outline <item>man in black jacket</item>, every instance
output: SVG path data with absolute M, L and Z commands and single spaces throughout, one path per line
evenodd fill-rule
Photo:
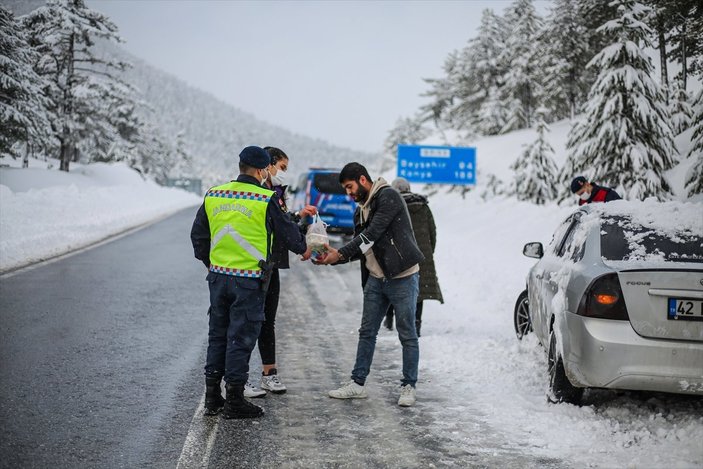
M 396 326 L 403 351 L 403 377 L 398 405 L 406 407 L 414 405 L 419 355 L 419 348 L 415 325 L 415 310 L 419 287 L 419 264 L 424 258 L 417 245 L 406 205 L 399 193 L 390 187 L 382 177 L 373 182 L 365 167 L 357 163 L 349 163 L 340 171 L 339 180 L 346 191 L 359 205 L 354 214 L 355 230 L 353 239 L 338 250 L 328 247 L 327 255 L 316 263 L 333 264 L 357 259 L 361 261 L 362 285 L 364 293 L 364 303 L 355 365 L 351 375 L 351 381 L 340 388 L 329 392 L 330 397 L 341 399 L 366 398 L 365 381 L 371 366 L 378 332 L 389 305 L 393 305 L 396 315 Z

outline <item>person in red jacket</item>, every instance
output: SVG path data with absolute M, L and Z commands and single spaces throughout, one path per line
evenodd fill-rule
M 579 206 L 582 205 L 594 202 L 607 202 L 621 199 L 620 195 L 612 188 L 604 187 L 588 181 L 582 176 L 578 176 L 572 180 L 570 188 L 572 193 L 574 193 L 579 199 Z

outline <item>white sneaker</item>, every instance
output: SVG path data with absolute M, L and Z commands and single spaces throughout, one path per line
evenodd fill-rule
M 415 388 L 408 384 L 401 386 L 400 392 L 400 396 L 398 402 L 398 406 L 409 407 L 414 405 L 416 401 L 416 393 Z
M 368 396 L 364 386 L 362 386 L 351 380 L 350 382 L 339 388 L 335 390 L 329 391 L 328 395 L 333 398 L 340 399 L 367 398 Z
M 277 374 L 272 374 L 274 375 L 262 376 L 261 381 L 261 388 L 269 391 L 273 393 L 280 394 L 285 393 L 287 390 L 286 386 L 279 380 Z
M 258 388 L 251 383 L 247 381 L 244 388 L 244 397 L 251 398 L 263 397 L 266 396 L 266 391 Z

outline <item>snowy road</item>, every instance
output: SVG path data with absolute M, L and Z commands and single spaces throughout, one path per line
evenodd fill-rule
M 225 421 L 195 416 L 192 431 L 199 436 L 199 446 L 189 449 L 181 461 L 183 467 L 191 467 L 207 461 L 209 467 L 222 468 L 231 467 L 233 461 L 244 467 L 445 467 L 563 467 L 558 461 L 539 459 L 523 454 L 517 442 L 510 442 L 476 418 L 481 413 L 468 403 L 455 404 L 463 399 L 451 393 L 448 380 L 456 377 L 438 376 L 421 367 L 417 407 L 400 409 L 397 405 L 400 370 L 400 347 L 394 332 L 382 330 L 367 387 L 370 395 L 366 400 L 339 401 L 327 397 L 327 391 L 348 380 L 356 349 L 356 333 L 359 324 L 361 295 L 358 265 L 319 267 L 295 261 L 292 269 L 282 276 L 283 294 L 277 322 L 277 338 L 280 373 L 290 391 L 283 395 L 270 395 L 255 401 L 266 409 L 266 416 L 258 421 Z M 450 421 L 444 421 L 452 406 L 462 413 Z M 207 435 L 216 434 L 215 443 L 208 449 Z M 256 365 L 252 370 L 252 376 L 259 375 Z
M 400 373 L 400 353 L 395 332 L 381 331 L 376 358 L 368 384 L 370 399 L 359 401 L 340 401 L 327 398 L 326 392 L 348 378 L 355 351 L 361 299 L 358 266 L 320 267 L 294 261 L 294 269 L 283 275 L 284 292 L 278 320 L 279 366 L 290 392 L 260 400 L 267 412 L 263 419 L 251 421 L 227 421 L 198 414 L 197 408 L 202 396 L 202 364 L 206 342 L 207 291 L 202 267 L 192 258 L 187 236 L 194 211 L 190 208 L 162 222 L 99 247 L 2 278 L 0 301 L 2 328 L 0 347 L 0 419 L 3 423 L 0 444 L 0 467 L 189 467 L 261 467 L 280 464 L 286 467 L 422 467 L 443 466 L 560 467 L 559 462 L 524 455 L 518 442 L 509 442 L 477 418 L 480 412 L 463 402 L 456 419 L 446 420 L 456 398 L 448 388 L 447 376 L 437 376 L 422 366 L 417 407 L 406 409 L 397 407 L 397 384 Z M 259 374 L 256 363 L 251 373 Z
M 485 315 L 488 308 L 474 290 L 493 291 L 497 297 L 514 287 L 494 283 L 490 272 L 459 292 L 466 307 L 452 311 L 450 304 L 426 319 L 426 334 L 420 340 L 421 355 L 417 406 L 408 409 L 396 406 L 401 355 L 396 333 L 382 329 L 368 384 L 369 400 L 341 401 L 328 398 L 326 392 L 348 379 L 355 354 L 361 299 L 358 265 L 320 267 L 292 259 L 293 269 L 282 273 L 283 290 L 277 323 L 278 360 L 281 376 L 290 391 L 257 401 L 267 410 L 262 420 L 232 421 L 202 416 L 198 409 L 203 393 L 202 369 L 207 337 L 207 290 L 204 267 L 193 259 L 188 236 L 194 208 L 119 239 L 69 257 L 0 278 L 0 467 L 314 467 L 623 467 L 622 461 L 640 460 L 630 467 L 662 467 L 661 459 L 673 459 L 673 467 L 696 467 L 701 449 L 687 437 L 699 435 L 700 401 L 689 397 L 596 394 L 591 407 L 547 406 L 544 395 L 544 355 L 531 336 L 518 345 L 510 329 L 508 304 L 505 318 Z M 680 457 L 655 448 L 682 448 Z M 256 351 L 251 376 L 260 373 Z M 465 325 L 452 315 L 466 314 Z M 653 450 L 661 460 L 651 460 Z

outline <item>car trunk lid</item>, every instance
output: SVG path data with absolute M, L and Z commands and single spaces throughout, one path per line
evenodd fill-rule
M 619 271 L 619 278 L 631 325 L 636 332 L 642 337 L 703 342 L 703 270 L 695 269 L 638 269 Z

